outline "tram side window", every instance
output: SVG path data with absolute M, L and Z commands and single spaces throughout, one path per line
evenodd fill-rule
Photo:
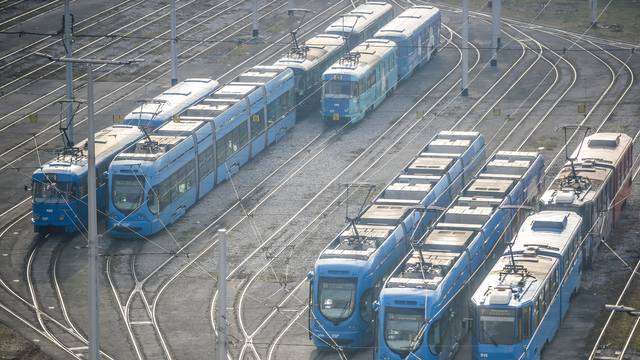
M 256 137 L 261 134 L 264 130 L 265 126 L 264 116 L 264 112 L 261 108 L 257 113 L 253 114 L 250 119 L 251 133 L 251 137 L 252 139 Z
M 361 298 L 360 305 L 360 313 L 362 320 L 369 322 L 373 320 L 373 312 L 372 303 L 374 299 L 374 288 L 368 288 L 363 294 Z
M 231 156 L 238 151 L 247 143 L 248 139 L 248 133 L 247 126 L 246 122 L 242 122 L 235 128 L 221 138 L 217 140 L 216 146 L 217 156 L 217 164 L 221 164 Z
M 186 164 L 154 188 L 159 197 L 159 205 L 160 211 L 162 211 L 180 196 L 190 190 L 195 183 L 195 164 L 193 159 L 190 162 Z
M 88 194 L 88 180 L 87 175 L 85 175 L 80 178 L 79 184 L 76 186 L 80 186 L 74 191 L 73 197 L 74 195 L 78 200 Z
M 527 339 L 531 337 L 531 309 L 530 305 L 528 305 L 523 308 L 522 309 L 521 320 L 522 330 L 521 335 L 522 333 L 522 339 Z
M 107 183 L 107 177 L 105 174 L 108 170 L 109 164 L 111 159 L 103 161 L 102 163 L 97 166 L 97 175 L 96 173 L 97 181 L 97 185 L 98 187 L 103 185 Z
M 376 82 L 376 74 L 375 70 L 371 72 L 372 73 L 368 76 L 367 83 L 367 88 L 369 88 L 373 86 Z
M 270 126 L 274 123 L 278 121 L 292 110 L 292 107 L 294 103 L 294 94 L 292 89 L 281 95 L 277 98 L 270 102 L 267 106 L 267 125 Z
M 441 318 L 433 325 L 430 331 L 429 336 L 429 349 L 434 355 L 438 355 L 441 351 L 442 334 L 441 333 L 441 322 L 444 320 Z
M 198 154 L 199 172 L 200 181 L 206 176 L 211 173 L 214 169 L 213 156 L 214 155 L 213 146 L 210 146 Z

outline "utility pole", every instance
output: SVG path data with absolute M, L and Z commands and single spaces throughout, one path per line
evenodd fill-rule
M 463 0 L 462 23 L 462 34 L 463 40 L 462 47 L 463 45 L 462 54 L 462 63 L 461 96 L 468 96 L 468 82 L 469 60 L 468 52 L 469 50 L 469 43 L 468 39 L 469 31 L 468 14 L 469 0 Z
M 115 65 L 128 65 L 134 62 L 141 62 L 141 59 L 134 59 L 122 61 L 94 59 L 74 58 L 56 58 L 49 55 L 37 53 L 36 55 L 45 57 L 53 62 L 76 63 L 86 64 L 87 68 L 87 101 L 89 134 L 87 152 L 88 150 L 88 241 L 89 257 L 88 261 L 89 323 L 89 360 L 100 360 L 99 315 L 99 288 L 98 284 L 99 264 L 97 257 L 98 235 L 97 237 L 96 180 L 95 151 L 95 132 L 94 109 L 93 82 L 93 70 L 92 66 L 96 64 Z
M 226 229 L 218 229 L 219 245 L 218 276 L 217 275 L 218 283 L 218 292 L 217 303 L 218 305 L 216 322 L 218 331 L 217 344 L 216 348 L 217 352 L 217 360 L 227 360 L 227 335 L 226 312 L 226 289 L 227 263 L 227 245 L 228 235 Z
M 74 133 L 73 128 L 74 116 L 73 101 L 74 97 L 73 92 L 74 91 L 73 84 L 73 65 L 70 61 L 65 64 L 66 70 L 67 114 L 67 121 L 66 130 L 68 141 L 64 143 L 68 147 L 75 145 L 74 138 Z M 67 58 L 72 58 L 72 18 L 70 12 L 70 0 L 65 0 L 64 7 L 63 30 L 63 44 L 65 48 L 65 53 Z
M 172 59 L 171 68 L 171 84 L 172 86 L 176 85 L 178 81 L 177 68 L 177 41 L 176 36 L 177 38 L 176 23 L 176 0 L 171 0 L 171 12 L 170 16 L 171 20 L 171 55 Z
M 593 28 L 597 28 L 597 19 L 598 15 L 597 4 L 597 0 L 591 0 L 591 24 Z
M 259 35 L 258 22 L 258 0 L 253 0 L 253 4 L 252 23 L 252 37 L 256 39 Z
M 492 57 L 490 62 L 491 66 L 497 66 L 497 61 L 498 51 L 500 47 L 500 28 L 501 4 L 501 0 L 492 0 L 491 5 L 492 3 Z

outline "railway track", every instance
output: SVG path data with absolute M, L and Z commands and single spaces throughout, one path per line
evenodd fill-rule
M 66 347 L 54 338 L 48 335 L 47 331 L 43 330 L 39 330 L 38 332 L 47 335 L 45 338 L 52 341 L 53 343 L 69 353 L 70 353 L 69 347 Z M 50 316 L 46 314 L 46 310 L 38 309 L 32 304 L 28 304 L 31 310 L 35 311 L 45 317 L 50 318 Z M 27 303 L 26 299 L 21 297 L 10 288 L 7 286 L 7 290 L 11 292 L 15 297 L 20 299 Z M 28 320 L 25 320 L 25 317 L 18 316 L 15 312 L 10 312 L 17 318 L 23 322 L 28 322 Z M 30 214 L 28 213 L 18 219 L 18 221 L 23 220 Z M 15 207 L 14 207 L 2 214 L 4 215 L 10 213 Z M 25 202 L 29 199 L 25 199 L 21 203 Z M 73 346 L 74 349 L 79 347 Z M 4 281 L 3 284 L 7 284 Z M 60 288 L 57 285 L 56 288 Z M 59 298 L 62 299 L 62 296 Z M 57 265 L 57 259 L 56 262 Z
M 50 125 L 36 133 L 33 138 L 21 141 L 16 145 L 5 151 L 0 154 L 0 160 L 4 163 L 0 168 L 0 172 L 13 168 L 18 161 L 22 161 L 29 155 L 34 155 L 39 156 L 38 152 L 59 138 L 59 134 L 48 138 L 42 142 L 38 142 L 34 140 L 39 136 L 45 136 L 52 131 L 57 131 L 57 124 L 50 124 Z M 170 71 L 167 70 L 149 80 L 144 80 L 146 76 L 157 70 L 169 65 L 170 61 L 167 60 L 156 66 L 152 70 L 148 71 L 125 84 L 125 85 L 102 96 L 97 99 L 96 103 L 104 102 L 109 103 L 104 107 L 94 112 L 98 115 L 113 107 L 118 102 L 130 97 L 138 91 L 145 89 L 155 82 L 163 78 Z M 180 55 L 188 54 L 189 51 L 197 49 L 197 53 L 182 61 L 180 66 L 196 59 L 204 53 L 214 48 L 216 44 L 212 44 L 204 49 L 198 49 L 199 45 L 194 45 L 180 53 Z M 32 149 L 22 152 L 16 159 L 7 161 L 6 156 L 11 153 L 18 150 L 23 146 L 29 145 L 33 142 L 34 146 Z M 239 33 L 249 25 L 236 30 L 222 38 L 222 41 L 226 40 Z M 217 36 L 234 26 L 234 23 L 215 32 L 210 38 Z M 189 27 L 185 32 L 191 30 L 217 15 L 214 15 Z M 133 86 L 125 95 L 120 96 L 115 99 L 113 98 L 118 92 Z M 87 117 L 81 118 L 77 117 L 75 124 L 77 126 L 86 123 Z M 100 79 L 121 68 L 121 65 L 109 70 L 106 74 L 97 78 Z M 236 71 L 240 66 L 236 66 L 222 75 L 228 76 Z M 271 15 L 271 12 L 281 8 L 285 5 L 281 5 L 268 13 L 261 15 L 264 17 Z M 246 15 L 240 19 L 245 21 L 250 15 Z M 146 81 L 140 85 L 139 81 Z M 81 112 L 87 108 L 81 108 Z M 244 64 L 249 61 L 245 61 L 241 63 Z M 22 202 L 26 201 L 28 199 L 23 199 Z M 6 129 L 6 126 L 0 129 Z M 28 161 L 33 161 L 36 159 L 32 159 Z M 270 4 L 275 3 L 273 0 Z M 156 50 L 159 46 L 154 47 Z
M 599 333 L 588 357 L 591 360 L 620 360 L 638 357 L 639 348 L 638 345 L 638 326 L 640 323 L 640 316 L 625 313 L 611 310 L 605 321 L 603 326 Z M 635 308 L 640 308 L 640 280 L 638 275 L 640 272 L 640 260 L 638 260 L 633 268 L 621 258 L 618 259 L 631 271 L 622 290 L 618 296 L 614 305 Z M 632 182 L 636 180 L 640 171 L 640 154 L 634 160 L 634 167 L 638 167 L 631 178 Z M 640 130 L 634 138 L 634 143 L 640 133 Z
M 5 19 L 0 20 L 0 30 L 3 31 L 13 28 L 21 22 L 27 20 L 32 20 L 43 16 L 55 10 L 63 5 L 64 1 L 62 0 L 55 0 L 46 2 L 38 6 L 31 8 Z M 13 1 L 13 2 L 6 4 L 0 11 L 7 11 L 9 7 L 16 6 L 24 1 Z M 76 0 L 72 0 L 73 3 Z
M 273 344 L 269 348 L 268 355 L 268 359 L 273 359 L 276 345 L 282 340 L 284 333 L 290 331 L 293 326 L 301 327 L 305 334 L 307 331 L 306 326 L 297 323 L 302 315 L 306 312 L 307 308 L 303 301 L 299 301 L 303 308 L 296 312 L 295 312 L 293 316 L 288 316 L 280 311 L 281 316 L 290 318 L 289 322 L 285 324 L 282 331 L 275 336 Z M 575 83 L 575 76 L 574 79 L 569 87 L 567 87 L 561 96 L 562 97 L 572 88 Z M 617 97 L 614 108 L 617 106 L 626 93 L 626 92 Z M 602 121 L 598 127 L 599 131 L 609 118 L 607 115 Z M 294 288 L 297 292 L 305 281 L 304 279 Z M 498 147 L 499 148 L 511 137 L 507 135 Z M 542 121 L 548 118 L 549 112 L 548 112 L 539 120 Z M 298 292 L 298 298 L 303 298 L 307 294 Z M 264 324 L 265 327 L 269 326 L 269 329 L 273 329 L 273 324 Z M 555 102 L 549 110 L 553 109 L 557 104 L 559 102 Z M 547 172 L 551 167 L 552 163 L 547 165 Z M 280 308 L 284 307 L 287 303 L 283 303 L 278 307 Z M 527 139 L 533 137 L 533 132 L 531 132 Z M 296 297 L 292 295 L 286 299 L 296 298 Z M 575 70 L 573 66 L 566 62 L 571 68 Z M 522 123 L 521 120 L 516 126 L 516 127 Z M 559 152 L 560 154 L 563 150 L 561 148 Z M 541 124 L 539 121 L 537 125 Z
M 54 46 L 60 46 L 60 39 L 56 36 L 51 35 L 39 39 L 24 45 L 15 50 L 10 50 L 6 53 L 0 55 L 0 70 L 4 70 L 13 65 L 19 64 L 39 52 L 42 52 Z M 113 21 L 115 16 L 127 14 L 126 12 L 142 4 L 145 1 L 139 0 L 125 0 L 120 3 L 109 7 L 95 14 L 76 22 L 75 27 L 76 32 L 82 32 L 90 29 L 99 24 L 109 21 Z M 32 51 L 29 49 L 43 45 Z M 113 13 L 109 14 L 112 10 Z M 52 41 L 48 40 L 55 39 Z
M 138 344 L 136 337 L 133 330 L 130 311 L 132 303 L 137 299 L 143 303 L 145 312 L 148 319 L 140 323 L 140 325 L 149 325 L 153 327 L 153 335 L 159 342 L 163 350 L 163 357 L 168 359 L 172 358 L 171 352 L 161 332 L 155 315 L 158 296 L 147 296 L 152 291 L 145 291 L 144 287 L 150 278 L 158 271 L 176 257 L 186 246 L 180 249 L 171 257 L 149 275 L 139 280 L 135 266 L 137 255 L 132 256 L 131 263 L 131 271 L 129 275 L 134 279 L 134 283 L 133 290 L 127 293 L 124 301 L 120 301 L 120 295 L 111 272 L 111 257 L 108 261 L 107 269 L 110 285 L 114 294 L 118 296 L 117 301 L 121 309 L 121 313 L 134 344 Z M 306 149 L 317 143 L 322 147 L 327 148 L 329 140 L 317 136 L 306 146 L 300 151 L 286 161 L 285 164 L 290 162 Z M 195 237 L 187 243 L 190 244 L 205 233 L 209 229 L 213 228 L 214 222 L 208 226 Z M 143 349 L 137 345 L 134 345 L 138 358 L 143 358 L 147 357 Z M 337 13 L 344 12 L 344 7 L 339 7 L 338 3 L 323 12 L 335 11 L 334 6 L 339 8 Z M 315 29 L 329 20 L 324 19 L 317 25 L 313 27 Z M 232 71 L 244 65 L 249 59 L 244 62 L 236 66 Z M 325 14 L 321 13 L 316 15 L 316 18 L 320 18 Z M 271 58 L 279 54 L 279 51 L 270 55 Z M 277 172 L 279 168 L 266 178 L 267 179 Z M 260 53 L 269 49 L 272 45 L 265 48 Z M 253 189 L 259 189 L 259 185 Z M 241 205 L 241 200 L 237 204 Z M 147 333 L 147 338 L 151 335 Z M 230 211 L 235 205 L 230 209 L 226 211 Z
M 275 312 L 274 316 L 283 313 L 283 307 L 287 305 L 287 302 L 296 297 L 296 292 L 299 292 L 303 284 L 304 284 L 304 280 L 296 285 L 285 290 L 289 291 L 284 301 L 277 302 L 278 306 L 274 308 L 270 308 Z M 142 294 L 149 293 L 153 294 L 153 291 L 146 292 L 144 291 L 144 286 L 147 282 L 151 283 L 152 281 L 158 281 L 155 279 L 151 279 L 151 275 L 158 277 L 161 277 L 159 272 L 154 273 L 152 272 L 150 276 L 135 280 L 136 282 L 134 286 L 136 288 L 142 288 L 143 290 L 141 293 L 137 293 L 135 296 Z M 276 256 L 273 262 L 278 261 L 284 261 L 288 254 L 289 260 L 294 256 L 289 254 L 286 252 L 292 249 L 281 245 L 280 248 L 272 252 L 271 256 Z M 152 308 L 151 312 L 152 318 L 156 318 L 156 308 L 160 301 L 160 296 L 162 291 L 159 293 L 155 294 L 155 299 L 152 304 Z M 267 327 L 271 329 L 269 321 L 265 321 L 257 330 L 263 331 Z M 286 319 L 291 319 L 297 316 L 298 318 L 305 312 L 303 311 L 299 312 L 290 312 L 291 316 Z M 267 355 L 270 359 L 273 356 L 275 347 L 273 346 L 269 346 Z M 137 271 L 135 267 L 135 259 L 130 263 L 134 265 L 131 272 L 134 277 L 138 276 L 136 274 Z M 498 105 L 491 105 L 488 109 L 484 110 L 484 114 L 482 118 L 488 117 L 484 115 L 489 113 L 493 107 Z M 196 266 L 200 265 L 199 258 L 198 261 L 195 261 L 189 265 L 185 266 L 185 269 L 190 266 Z M 282 332 L 277 334 L 276 339 L 276 343 L 281 340 L 281 336 L 286 332 L 282 331 Z M 285 331 L 289 330 L 295 324 L 292 322 L 286 325 Z M 611 113 L 617 107 L 620 102 L 615 100 L 614 105 L 611 109 Z M 247 283 L 242 283 L 240 288 L 248 289 L 251 284 L 245 285 Z M 148 315 L 150 311 L 146 305 L 142 312 Z M 493 104 L 499 104 L 503 97 L 499 96 Z M 519 122 L 523 124 L 527 123 L 524 121 L 525 117 L 524 115 Z M 549 110 L 557 106 L 559 101 L 556 101 L 553 105 Z M 265 272 L 270 270 L 269 267 L 265 267 L 264 270 L 259 271 Z M 107 268 L 111 268 L 111 264 L 109 262 L 112 258 L 109 258 Z M 504 95 L 514 87 L 510 86 L 508 91 L 501 93 Z M 178 273 L 174 271 L 174 275 L 176 275 L 176 279 L 182 272 Z M 575 77 L 574 77 L 570 87 L 574 87 L 573 86 L 575 82 Z M 563 98 L 569 90 L 567 89 L 562 95 Z M 251 343 L 251 341 L 247 342 L 245 337 L 244 344 Z M 547 118 L 551 113 L 547 113 L 544 118 Z M 305 297 L 303 292 L 302 296 L 298 296 L 302 299 Z M 246 347 L 250 350 L 248 351 L 253 351 L 250 346 Z M 169 285 L 164 286 L 165 283 L 160 283 L 163 284 L 163 289 Z M 282 267 L 286 267 L 286 265 L 281 263 Z M 621 95 L 618 99 L 619 100 L 623 99 Z M 634 83 L 632 79 L 629 84 Z M 306 147 L 304 149 L 309 149 L 312 147 Z M 258 278 L 254 278 L 254 284 L 257 279 Z M 542 120 L 537 124 L 541 124 L 543 119 Z M 610 97 L 608 94 L 605 98 Z M 538 100 L 542 99 L 542 97 L 539 97 Z M 493 138 L 497 139 L 497 135 Z M 529 137 L 531 137 L 533 133 L 533 130 L 532 133 Z M 505 140 L 509 137 L 505 137 L 504 141 Z M 171 272 L 175 269 L 170 269 Z M 247 299 L 250 296 L 246 295 Z M 388 163 L 391 161 L 389 160 L 386 162 Z M 301 236 L 300 239 L 304 240 Z M 558 55 L 558 61 L 560 58 Z M 570 65 L 568 61 L 566 63 Z M 557 68 L 555 73 L 557 74 Z M 318 141 L 315 138 L 314 141 Z M 238 204 L 242 204 L 239 201 Z M 201 269 L 197 271 L 203 271 Z M 302 300 L 301 303 L 305 303 Z M 121 304 L 121 310 L 123 307 Z M 215 324 L 211 325 L 215 327 Z M 250 338 L 254 338 L 251 335 Z M 596 118 L 595 114 L 593 117 Z M 214 300 L 211 304 L 213 305 Z M 456 87 L 454 85 L 452 88 Z M 511 131 L 512 133 L 515 129 Z M 338 209 L 336 208 L 334 212 Z M 180 270 L 183 268 L 181 266 Z M 116 285 L 115 287 L 120 287 Z M 537 49 L 540 51 L 540 48 Z M 547 89 L 551 89 L 550 87 Z M 503 125 L 507 123 L 505 122 Z M 502 145 L 498 145 L 499 147 Z M 161 274 L 165 276 L 165 274 Z M 248 294 L 249 291 L 247 289 Z M 23 200 L 26 201 L 27 199 Z M 213 307 L 210 308 L 213 309 Z M 511 84 L 514 85 L 516 84 Z M 313 143 L 316 144 L 318 143 Z M 178 253 L 180 252 L 175 252 Z M 156 322 L 157 324 L 157 319 Z M 273 334 L 268 334 L 271 335 Z
M 170 60 L 165 60 L 150 69 L 144 71 L 134 79 L 96 99 L 95 104 L 108 103 L 103 107 L 96 110 L 94 114 L 98 115 L 113 107 L 115 103 L 131 97 L 139 91 L 145 89 L 151 84 L 163 78 L 170 70 L 164 71 L 159 74 L 154 74 L 160 69 L 170 67 Z M 39 129 L 32 137 L 18 142 L 12 141 L 11 147 L 0 154 L 0 158 L 5 160 L 5 165 L 0 168 L 1 172 L 34 151 L 43 147 L 59 137 L 57 123 L 47 123 L 43 129 Z M 185 29 L 180 30 L 180 35 L 193 34 L 195 29 L 222 15 L 240 4 L 231 0 L 227 0 L 204 12 L 207 16 L 203 19 L 195 22 L 185 21 L 180 25 L 190 25 Z M 166 40 L 154 45 L 150 48 L 145 48 L 160 39 L 169 32 L 168 30 L 118 55 L 115 59 L 121 59 L 129 57 L 144 57 L 160 49 L 165 48 L 170 41 Z M 217 30 L 204 40 L 209 41 L 215 38 L 222 42 L 227 41 L 250 25 L 246 22 L 250 17 L 249 13 L 236 21 Z M 190 58 L 179 63 L 182 65 L 223 43 L 215 43 L 200 50 L 207 42 L 193 44 L 186 49 L 179 52 L 179 57 L 190 56 Z M 262 14 L 260 18 L 264 19 L 283 7 L 287 4 L 282 3 L 274 8 L 272 6 L 282 1 L 273 0 L 261 7 Z M 103 73 L 96 77 L 96 81 L 107 79 L 110 75 L 118 72 L 123 66 L 111 67 L 107 69 L 103 64 L 94 69 Z M 33 139 L 38 139 L 39 144 L 13 161 L 7 162 L 7 156 L 14 152 L 20 152 L 24 147 L 33 143 Z M 0 133 L 12 128 L 17 124 L 25 122 L 29 115 L 22 115 L 18 118 L 0 127 Z M 34 113 L 44 111 L 64 99 L 64 95 L 57 97 L 32 111 Z M 86 117 L 79 116 L 86 111 L 87 106 L 81 106 L 76 113 L 75 127 L 86 122 Z M 64 85 L 62 85 L 31 102 L 34 103 L 60 92 L 64 89 Z M 32 106 L 27 104 L 0 118 L 0 120 L 6 119 L 10 116 L 21 113 Z M 229 2 L 231 5 L 213 14 L 208 14 L 209 11 Z M 241 24 L 245 22 L 244 26 L 218 39 L 217 38 Z M 75 81 L 84 79 L 86 75 L 77 76 Z M 56 69 L 47 75 L 64 68 L 56 65 Z M 135 31 L 144 28 L 147 24 L 139 26 Z M 127 92 L 114 99 L 117 94 L 122 94 L 123 90 Z M 85 84 L 80 84 L 76 89 L 82 88 Z M 56 133 L 56 136 L 49 137 L 52 132 Z M 196 55 L 191 55 L 192 51 L 197 51 Z M 108 45 L 112 44 L 116 41 L 111 41 Z M 41 141 L 42 136 L 46 139 Z M 151 80 L 146 79 L 151 76 Z M 95 51 L 91 51 L 88 55 Z

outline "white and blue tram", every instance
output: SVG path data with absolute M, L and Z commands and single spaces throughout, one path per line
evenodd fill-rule
M 325 70 L 342 56 L 346 50 L 346 45 L 344 40 L 341 36 L 333 34 L 319 34 L 306 41 L 302 46 L 293 46 L 288 53 L 288 54 L 278 60 L 274 65 L 287 67 L 293 70 L 295 79 L 296 101 L 298 111 L 304 111 L 317 105 L 320 101 L 322 82 L 322 75 Z
M 321 105 L 321 111 L 324 121 L 328 123 L 356 123 L 361 120 L 370 112 L 382 103 L 390 91 L 396 87 L 398 81 L 397 58 L 397 50 L 393 41 L 382 39 L 370 39 L 357 46 L 350 52 L 346 54 L 323 73 L 323 87 Z
M 365 40 L 372 37 L 379 29 L 393 18 L 394 14 L 392 5 L 381 1 L 371 1 L 360 5 L 348 13 L 343 15 L 325 29 L 324 33 L 338 35 L 345 39 L 348 49 L 351 49 Z
M 464 320 L 469 317 L 468 297 L 463 293 L 456 295 L 487 257 L 494 246 L 509 240 L 513 230 L 518 228 L 520 216 L 517 207 L 536 201 L 543 178 L 544 164 L 540 154 L 527 152 L 509 152 L 502 151 L 494 155 L 455 201 L 444 211 L 430 231 L 423 236 L 386 281 L 379 297 L 375 354 L 376 359 L 403 359 L 408 358 L 431 359 L 447 359 L 453 357 L 468 330 Z
M 137 126 L 154 129 L 169 121 L 192 105 L 207 97 L 217 89 L 219 85 L 217 81 L 205 78 L 191 78 L 183 81 L 168 89 L 152 99 L 144 102 L 124 117 L 123 124 Z
M 411 76 L 416 69 L 431 59 L 440 43 L 441 15 L 439 9 L 432 6 L 412 6 L 375 33 L 374 37 L 365 41 L 346 54 L 323 73 L 323 89 L 321 103 L 323 120 L 328 123 L 356 123 L 378 106 L 396 87 L 398 82 Z
M 335 345 L 347 348 L 358 348 L 370 345 L 373 341 L 374 323 L 372 303 L 377 297 L 384 279 L 409 250 L 411 236 L 419 238 L 436 217 L 435 213 L 423 211 L 429 206 L 446 207 L 472 177 L 484 162 L 484 137 L 476 132 L 441 131 L 431 140 L 385 188 L 361 214 L 334 239 L 329 247 L 321 253 L 314 267 L 314 271 L 309 273 L 310 285 L 310 335 L 315 345 L 320 348 L 327 348 Z
M 429 61 L 440 45 L 441 14 L 439 8 L 432 6 L 413 6 L 402 13 L 379 30 L 374 36 L 375 38 L 391 40 L 395 43 L 398 49 L 397 62 L 399 79 L 403 80 L 411 76 L 414 70 Z
M 268 146 L 282 137 L 295 123 L 296 116 L 294 100 L 294 78 L 292 70 L 284 67 L 270 66 L 256 66 L 241 74 L 234 80 L 218 89 L 209 97 L 187 109 L 188 116 L 180 116 L 179 122 L 169 122 L 116 157 L 109 168 L 110 201 L 108 225 L 113 235 L 119 237 L 147 236 L 156 233 L 185 214 L 186 210 L 204 196 L 217 184 L 229 178 L 244 164 Z
M 582 250 L 580 246 L 582 219 L 576 213 L 568 211 L 542 211 L 527 218 L 524 222 L 512 244 L 512 249 L 505 252 L 484 279 L 471 298 L 473 320 L 472 343 L 474 360 L 488 359 L 505 360 L 520 359 L 539 360 L 543 346 L 552 340 L 569 307 L 572 296 L 579 288 L 582 271 Z
M 33 214 L 32 221 L 35 232 L 45 232 L 62 231 L 72 233 L 86 229 L 88 219 L 87 196 L 88 155 L 87 150 L 87 138 L 72 148 L 60 150 L 56 158 L 44 164 L 32 174 L 32 208 Z M 106 213 L 108 200 L 107 191 L 107 178 L 105 174 L 112 159 L 124 148 L 136 142 L 144 135 L 137 127 L 125 125 L 114 125 L 97 132 L 95 136 L 95 151 L 97 182 L 96 186 L 97 198 L 97 208 L 99 212 Z
M 633 159 L 632 138 L 622 133 L 597 133 L 586 137 L 572 155 L 573 162 L 567 162 L 540 199 L 540 205 L 541 209 L 574 211 L 583 218 L 582 235 L 588 238 L 583 242 L 584 249 L 585 265 L 589 265 L 596 253 L 600 240 L 605 240 L 609 235 L 614 225 L 619 219 L 625 200 L 631 192 L 631 177 L 628 176 L 632 169 Z

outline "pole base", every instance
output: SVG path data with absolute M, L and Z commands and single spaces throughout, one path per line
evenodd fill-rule
M 497 49 L 500 49 L 501 47 L 501 38 L 499 37 L 497 37 Z
M 490 64 L 492 67 L 496 67 L 497 65 L 497 60 L 495 59 L 491 59 Z
M 462 88 L 461 95 L 462 96 L 467 97 L 469 94 L 468 88 L 464 88 L 463 90 Z
M 171 86 L 173 86 L 177 85 L 178 81 L 178 79 L 174 78 L 172 78 L 171 81 Z
M 255 29 L 253 30 L 252 31 L 252 36 L 253 38 L 257 38 L 259 35 L 259 30 Z

